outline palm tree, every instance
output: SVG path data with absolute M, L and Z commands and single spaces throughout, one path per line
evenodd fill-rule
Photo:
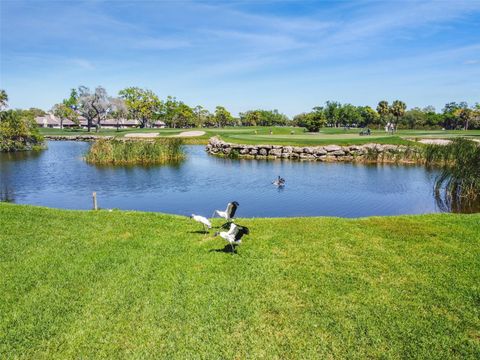
M 0 110 L 2 110 L 8 107 L 8 96 L 5 90 L 1 89 L 0 92 Z
M 385 119 L 390 113 L 390 108 L 388 102 L 389 101 L 383 100 L 379 102 L 376 109 L 382 120 L 385 121 Z M 380 127 L 380 124 L 379 125 Z
M 391 114 L 395 117 L 396 121 L 395 122 L 395 131 L 396 129 L 398 124 L 399 118 L 404 116 L 406 109 L 406 104 L 403 102 L 399 100 L 394 100 L 390 109 Z

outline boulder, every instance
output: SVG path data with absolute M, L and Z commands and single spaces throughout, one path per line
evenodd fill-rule
M 316 160 L 315 156 L 311 154 L 301 153 L 300 156 L 300 160 Z
M 293 147 L 289 146 L 285 146 L 284 148 L 283 146 L 282 152 L 285 153 L 292 153 L 293 151 Z
M 266 156 L 268 154 L 268 150 L 262 147 L 258 152 L 258 154 L 262 156 Z
M 327 151 L 322 147 L 318 147 L 314 149 L 314 154 L 318 156 L 326 155 L 327 153 Z
M 273 156 L 280 157 L 282 153 L 282 150 L 280 149 L 273 149 L 269 151 L 269 155 Z
M 343 148 L 337 145 L 327 145 L 329 146 L 325 146 L 324 148 L 327 152 L 331 152 L 343 150 L 341 149 Z

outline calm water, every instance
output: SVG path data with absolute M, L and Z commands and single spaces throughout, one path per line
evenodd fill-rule
M 238 217 L 327 216 L 355 217 L 377 215 L 412 214 L 436 212 L 440 211 L 432 194 L 432 186 L 435 173 L 419 166 L 376 165 L 372 166 L 338 163 L 333 164 L 305 162 L 230 160 L 213 157 L 206 154 L 203 146 L 187 146 L 187 161 L 178 166 L 157 167 L 103 168 L 86 164 L 81 158 L 90 145 L 82 142 L 49 142 L 48 150 L 35 154 L 0 154 L 0 198 L 18 203 L 71 209 L 90 209 L 92 205 L 91 193 L 96 190 L 100 207 L 165 212 L 186 215 L 194 213 L 210 216 L 214 209 L 223 209 L 229 201 L 236 200 L 240 203 Z M 285 177 L 287 184 L 284 189 L 278 189 L 270 183 L 278 175 Z

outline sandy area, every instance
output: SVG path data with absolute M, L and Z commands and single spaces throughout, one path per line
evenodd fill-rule
M 417 142 L 419 142 L 424 144 L 428 144 L 445 145 L 451 143 L 451 140 L 443 139 L 422 139 Z M 473 141 L 478 142 L 480 143 L 480 139 L 477 139 L 467 138 Z
M 440 139 L 422 139 L 417 142 L 419 142 L 425 144 L 446 145 L 452 142 L 450 141 L 452 140 Z
M 203 131 L 186 131 L 181 133 L 177 135 L 174 135 L 174 137 L 192 137 L 201 136 L 205 134 L 205 132 Z
M 159 134 L 157 133 L 130 133 L 125 135 L 126 138 L 154 138 L 159 136 Z

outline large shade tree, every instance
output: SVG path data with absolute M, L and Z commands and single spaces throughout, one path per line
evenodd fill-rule
M 102 121 L 107 117 L 110 110 L 110 102 L 106 91 L 103 87 L 99 86 L 92 92 L 88 87 L 80 86 L 76 92 L 76 102 L 75 106 L 79 114 L 85 118 L 87 122 L 87 128 L 89 132 L 94 125 L 97 131 Z
M 195 126 L 195 115 L 192 108 L 182 102 L 176 107 L 173 117 L 173 123 L 177 126 L 181 128 L 191 127 Z
M 181 102 L 176 99 L 176 97 L 171 96 L 167 96 L 166 100 L 162 103 L 160 114 L 160 116 L 169 128 L 170 127 L 175 128 L 177 127 L 177 122 L 176 124 L 177 117 L 175 116 L 177 112 L 178 107 L 180 106 Z
M 224 107 L 222 106 L 217 106 L 214 115 L 217 126 L 222 127 L 226 126 L 232 123 L 234 119 L 230 112 Z
M 306 116 L 305 122 L 305 126 L 309 132 L 317 132 L 323 127 L 327 124 L 327 121 L 324 109 L 323 107 L 314 107 L 312 112 L 308 113 Z
M 327 101 L 324 108 L 324 113 L 328 122 L 331 126 L 338 127 L 339 125 L 341 113 L 341 105 L 339 102 L 331 101 Z
M 363 127 L 367 127 L 371 125 L 378 125 L 380 122 L 380 117 L 378 113 L 372 108 L 369 106 L 365 106 L 358 109 L 360 114 L 360 120 L 359 125 Z
M 60 128 L 63 129 L 63 124 L 65 120 L 69 120 L 75 123 L 78 123 L 78 115 L 76 111 L 75 110 L 64 103 L 58 103 L 60 104 L 55 104 L 52 110 L 53 114 L 58 118 L 60 119 Z
M 468 104 L 465 102 L 456 103 L 458 102 L 448 102 L 444 107 L 442 111 L 443 115 L 443 124 L 445 128 L 450 129 L 455 129 L 461 125 L 459 114 L 462 109 L 468 108 Z
M 359 109 L 355 106 L 351 104 L 345 104 L 340 107 L 339 112 L 340 123 L 344 126 L 349 126 L 358 125 L 358 124 L 360 117 Z
M 136 87 L 131 87 L 123 89 L 119 93 L 120 97 L 124 99 L 131 118 L 137 120 L 142 128 L 148 127 L 151 123 L 160 113 L 162 104 L 157 95 L 153 91 Z

